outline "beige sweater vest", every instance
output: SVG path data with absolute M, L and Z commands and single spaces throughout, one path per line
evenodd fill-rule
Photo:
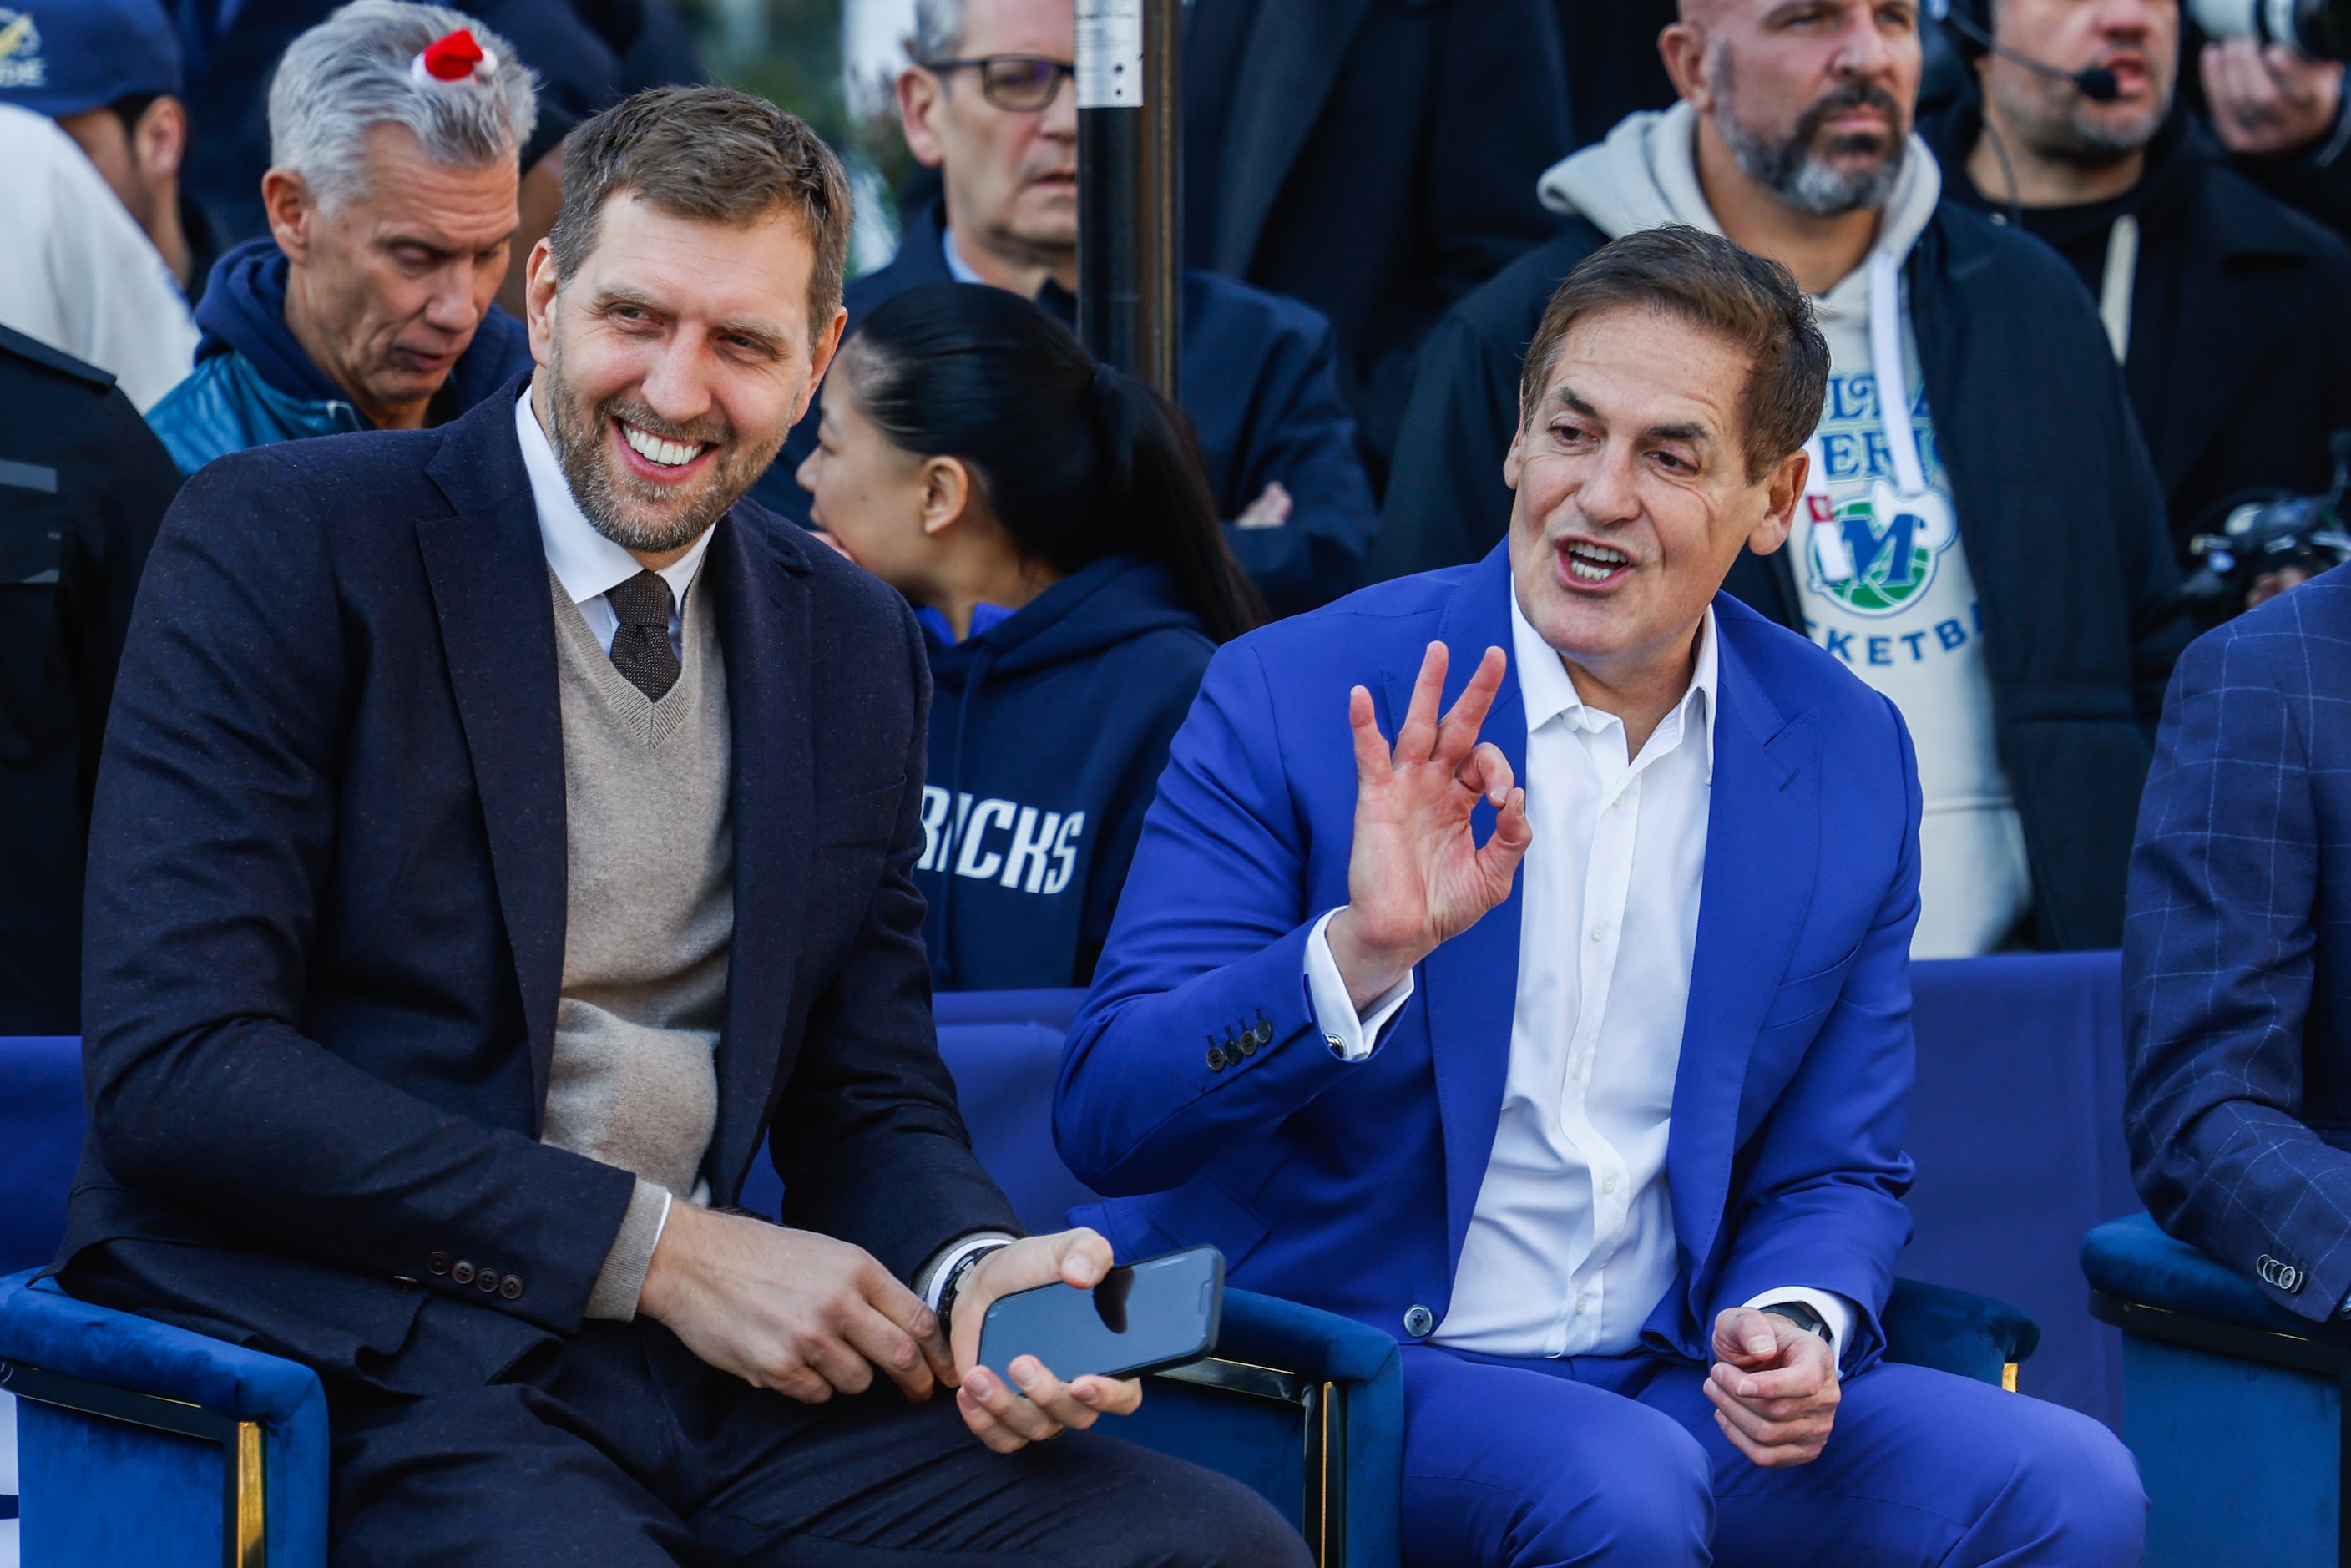
M 710 1191 L 700 1172 L 718 1109 L 715 1053 L 724 1022 L 733 920 L 729 714 L 724 661 L 706 592 L 688 591 L 683 617 L 681 676 L 656 704 L 618 671 L 552 573 L 566 786 L 568 896 L 564 962 L 542 1141 L 634 1173 L 640 1186 L 590 1302 L 590 1317 L 631 1317 L 666 1206 L 663 1192 L 705 1204 Z

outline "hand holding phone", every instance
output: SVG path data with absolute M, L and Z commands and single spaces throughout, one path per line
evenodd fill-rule
M 993 1449 L 1007 1453 L 1070 1427 L 1089 1427 L 1098 1416 L 1130 1414 L 1142 1401 L 1137 1381 L 1081 1375 L 1064 1379 L 1050 1364 L 1029 1354 L 1014 1355 L 1008 1364 L 982 1365 L 978 1353 L 985 1315 L 998 1299 L 1043 1286 L 1088 1291 L 1113 1270 L 1113 1249 L 1097 1232 L 1082 1228 L 1019 1240 L 986 1256 L 964 1274 L 951 1313 L 957 1406 L 970 1429 Z
M 1130 1377 L 1194 1361 L 1214 1350 L 1220 1320 L 1224 1260 L 1214 1247 L 1202 1246 L 1113 1269 L 1089 1291 L 1055 1283 L 999 1298 L 989 1305 L 982 1323 L 979 1364 L 1006 1366 L 1026 1354 L 1066 1376 Z

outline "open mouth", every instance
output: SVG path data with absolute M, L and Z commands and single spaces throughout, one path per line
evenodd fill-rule
M 658 476 L 672 477 L 690 468 L 712 449 L 711 444 L 684 442 L 650 433 L 620 419 L 613 420 L 624 444 L 641 462 L 642 466 Z
M 1598 586 L 1605 584 L 1628 572 L 1632 565 L 1631 558 L 1624 551 L 1591 541 L 1573 540 L 1562 547 L 1561 556 L 1568 580 L 1578 585 Z

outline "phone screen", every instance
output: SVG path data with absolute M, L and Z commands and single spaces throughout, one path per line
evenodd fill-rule
M 982 1323 L 979 1363 L 1001 1374 L 1021 1354 L 1033 1355 L 1062 1382 L 1090 1375 L 1122 1376 L 1162 1369 L 1198 1359 L 1214 1350 L 1219 1323 L 1224 1268 L 1222 1256 L 1214 1247 L 1199 1247 L 1116 1268 L 1090 1291 L 1057 1282 L 1001 1298 L 991 1304 Z

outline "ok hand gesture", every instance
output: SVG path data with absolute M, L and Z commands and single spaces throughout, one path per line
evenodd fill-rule
M 1358 770 L 1358 800 L 1349 874 L 1350 903 L 1326 927 L 1326 941 L 1359 1013 L 1391 988 L 1436 946 L 1468 928 L 1506 896 L 1531 836 L 1521 789 L 1499 747 L 1475 740 L 1505 674 L 1508 662 L 1500 648 L 1489 648 L 1467 687 L 1440 722 L 1437 710 L 1448 661 L 1445 643 L 1430 643 L 1393 750 L 1379 733 L 1369 691 L 1357 685 L 1350 693 L 1350 716 Z M 1481 797 L 1496 808 L 1495 829 L 1482 848 L 1475 842 L 1469 816 Z

